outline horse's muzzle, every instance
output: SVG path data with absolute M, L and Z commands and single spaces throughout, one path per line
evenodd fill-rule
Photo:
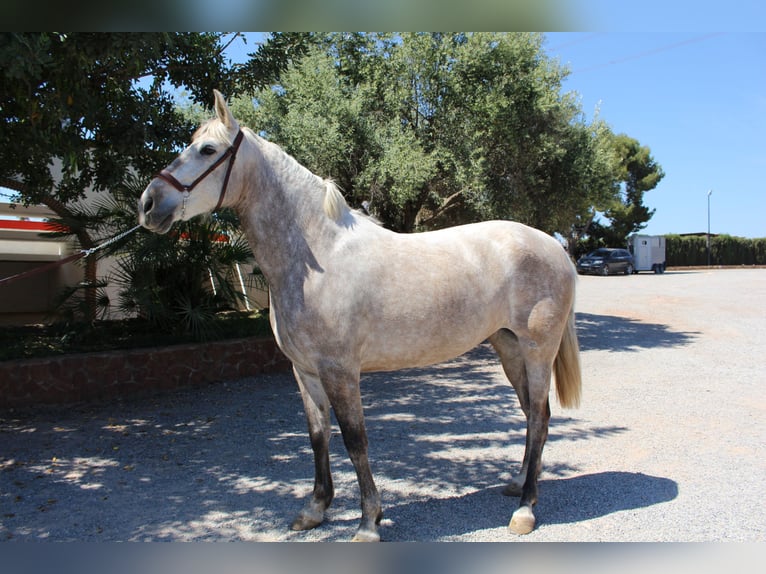
M 166 205 L 167 202 L 157 201 L 154 196 L 154 193 L 150 185 L 139 198 L 137 208 L 139 224 L 149 230 L 159 234 L 164 234 L 171 228 L 175 220 L 175 206 Z

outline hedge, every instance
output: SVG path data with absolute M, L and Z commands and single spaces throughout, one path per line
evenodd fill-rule
M 766 265 L 766 238 L 745 238 L 726 235 L 711 236 L 710 255 L 710 265 Z M 707 235 L 682 236 L 677 235 L 666 235 L 666 258 L 667 266 L 693 266 L 708 265 Z

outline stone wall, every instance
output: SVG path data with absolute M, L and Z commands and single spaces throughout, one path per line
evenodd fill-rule
M 60 404 L 134 396 L 143 393 L 192 387 L 220 381 L 231 380 L 262 374 L 288 371 L 291 365 L 272 339 L 241 339 L 155 348 L 69 355 L 47 358 L 0 362 L 0 408 L 4 409 L 26 406 Z

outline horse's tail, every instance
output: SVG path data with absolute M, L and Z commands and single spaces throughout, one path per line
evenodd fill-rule
M 562 408 L 577 408 L 580 403 L 582 382 L 579 355 L 579 346 L 575 328 L 574 313 L 574 306 L 572 306 L 566 327 L 562 336 L 560 346 L 553 365 L 557 396 Z

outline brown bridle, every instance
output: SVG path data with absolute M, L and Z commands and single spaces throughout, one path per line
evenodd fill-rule
M 219 166 L 228 159 L 230 160 L 227 169 L 217 204 L 213 211 L 217 211 L 221 206 L 226 193 L 230 176 L 237 152 L 243 138 L 243 133 L 240 129 L 231 146 L 205 171 L 190 184 L 184 185 L 177 180 L 172 174 L 163 169 L 154 177 L 162 179 L 171 185 L 180 192 L 186 194 L 184 198 L 184 212 L 187 197 L 189 193 L 203 180 Z

